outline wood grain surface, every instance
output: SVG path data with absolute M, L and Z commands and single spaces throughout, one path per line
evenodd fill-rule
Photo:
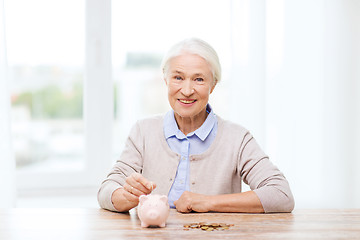
M 294 210 L 293 213 L 267 214 L 212 213 L 199 213 L 181 214 L 172 209 L 165 228 L 141 228 L 140 222 L 134 209 L 127 213 L 117 213 L 99 209 L 15 209 L 0 209 L 0 240 L 23 239 L 49 240 L 56 239 L 95 239 L 193 239 L 288 239 L 360 239 L 360 209 L 322 209 Z M 185 229 L 184 225 L 199 222 L 235 224 L 226 230 L 205 231 L 200 229 Z

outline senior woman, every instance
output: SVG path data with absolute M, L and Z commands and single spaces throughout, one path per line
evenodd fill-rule
M 126 142 L 125 149 L 109 174 L 100 187 L 98 194 L 98 200 L 101 207 L 109 210 L 123 212 L 137 206 L 141 195 L 154 193 L 167 195 L 171 207 L 175 208 L 180 212 L 206 212 L 210 211 L 225 212 L 250 212 L 256 213 L 269 212 L 291 212 L 294 207 L 294 200 L 288 182 L 282 173 L 269 160 L 248 130 L 237 124 L 227 121 L 216 115 L 208 103 L 210 95 L 214 90 L 221 77 L 221 70 L 218 57 L 214 49 L 207 43 L 199 39 L 186 39 L 173 46 L 164 58 L 162 65 L 163 75 L 168 92 L 168 99 L 172 109 L 164 115 L 149 118 L 138 121 L 133 127 Z M 242 192 L 241 185 L 242 180 L 251 187 L 251 191 Z

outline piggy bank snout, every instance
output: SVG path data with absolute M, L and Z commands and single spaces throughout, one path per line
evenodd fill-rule
M 159 219 L 160 215 L 159 211 L 155 210 L 156 209 L 152 209 L 148 211 L 147 214 L 148 218 L 154 220 Z

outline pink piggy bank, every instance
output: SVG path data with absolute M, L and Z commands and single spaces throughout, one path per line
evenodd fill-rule
M 147 227 L 152 226 L 165 227 L 167 218 L 168 218 L 170 208 L 168 203 L 168 199 L 166 195 L 158 195 L 155 194 L 151 195 L 144 195 L 140 196 L 139 200 L 138 211 L 138 215 L 141 222 L 141 227 Z

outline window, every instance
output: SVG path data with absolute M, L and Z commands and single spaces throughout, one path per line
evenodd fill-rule
M 96 106 L 88 99 L 97 99 L 95 86 L 89 62 L 96 58 L 93 52 L 98 50 L 91 41 L 95 41 L 98 47 L 105 43 L 100 40 L 110 38 L 101 33 L 88 34 L 95 28 L 94 24 L 85 24 L 86 22 L 97 21 L 110 13 L 110 4 L 92 3 L 85 5 L 85 1 L 13 0 L 5 0 L 6 24 L 11 87 L 12 123 L 13 144 L 16 157 L 18 189 L 26 189 L 89 186 L 97 186 L 104 174 L 96 164 L 92 151 L 94 142 L 93 131 L 89 131 L 93 124 L 101 125 L 94 115 L 98 114 Z M 92 11 L 99 9 L 96 4 L 106 7 L 106 11 L 87 18 L 85 12 L 89 16 Z M 100 145 L 98 153 L 102 154 L 104 149 Z M 110 61 L 105 63 L 110 70 Z M 109 77 L 103 81 L 112 82 Z M 105 71 L 95 70 L 100 74 Z M 96 136 L 102 138 L 102 133 Z M 106 95 L 107 91 L 100 93 Z M 104 163 L 104 168 L 109 167 Z
M 12 121 L 13 138 L 17 169 L 42 171 L 57 170 L 81 167 L 84 149 L 82 112 L 83 78 L 84 7 L 82 2 L 64 1 L 31 1 L 13 0 L 6 2 L 8 49 L 8 53 L 11 83 Z

